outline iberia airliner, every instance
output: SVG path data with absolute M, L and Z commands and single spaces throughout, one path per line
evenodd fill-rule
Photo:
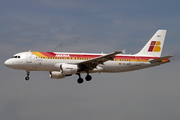
M 113 73 L 118 72 L 124 72 L 128 71 L 137 70 L 150 67 L 159 65 L 170 62 L 169 58 L 173 56 L 169 56 L 161 57 L 162 50 L 165 38 L 166 32 L 166 30 L 158 30 L 142 49 L 139 53 L 133 55 L 129 55 L 123 54 L 121 53 L 125 53 L 125 50 L 120 51 L 116 51 L 108 54 L 104 54 L 76 53 L 54 52 L 39 52 L 33 51 L 17 53 L 11 58 L 5 61 L 5 65 L 10 68 L 21 70 L 25 70 L 27 72 L 27 76 L 24 79 L 29 80 L 30 71 L 49 71 L 50 77 L 54 79 L 60 79 L 75 74 L 79 76 L 78 80 L 76 81 L 80 84 L 84 82 L 83 78 L 81 77 L 81 73 L 87 73 L 87 76 L 85 77 L 86 81 L 90 81 L 92 78 L 89 73 L 104 72 L 109 72 Z

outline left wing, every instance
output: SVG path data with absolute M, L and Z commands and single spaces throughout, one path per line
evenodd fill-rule
M 92 69 L 96 68 L 97 65 L 102 64 L 107 61 L 110 60 L 114 60 L 112 59 L 116 57 L 114 56 L 121 53 L 125 53 L 125 50 L 121 50 L 123 51 L 116 51 L 112 53 L 104 55 L 99 57 L 93 58 L 89 60 L 88 60 L 78 63 L 78 65 L 80 69 L 80 71 L 85 71 L 94 70 Z

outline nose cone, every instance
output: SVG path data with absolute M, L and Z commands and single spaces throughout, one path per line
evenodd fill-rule
M 7 60 L 3 63 L 8 67 L 10 67 L 12 64 L 13 63 L 9 60 Z

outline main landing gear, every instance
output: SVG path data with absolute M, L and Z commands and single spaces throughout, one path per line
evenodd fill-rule
M 25 79 L 27 82 L 30 78 L 29 79 L 30 71 L 27 71 L 27 77 L 26 75 Z
M 86 77 L 85 76 L 86 81 L 90 81 L 92 78 L 88 73 Z
M 77 74 L 79 77 L 77 81 L 79 84 L 83 83 L 84 81 L 82 77 L 81 79 L 81 75 L 82 74 L 78 73 Z M 86 81 L 90 81 L 92 78 L 89 74 L 88 72 L 86 78 L 85 76 Z

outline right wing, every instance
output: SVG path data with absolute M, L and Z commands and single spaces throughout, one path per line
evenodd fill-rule
M 110 60 L 114 60 L 112 59 L 116 57 L 114 56 L 121 53 L 125 53 L 125 50 L 121 50 L 123 51 L 116 51 L 112 53 L 108 54 L 98 57 L 94 58 L 84 61 L 83 61 L 79 63 L 78 64 L 78 65 L 81 70 L 81 71 L 85 71 L 94 70 L 92 69 L 96 68 L 97 65 L 102 64 L 107 61 Z

